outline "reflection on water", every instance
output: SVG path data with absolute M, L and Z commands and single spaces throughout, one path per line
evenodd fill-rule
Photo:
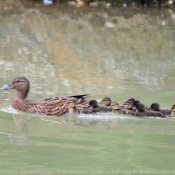
M 27 125 L 26 120 L 29 120 L 30 118 L 29 116 L 25 117 L 23 115 L 19 115 L 15 114 L 13 116 L 14 123 L 15 121 L 16 131 L 12 133 L 2 132 L 0 132 L 0 134 L 8 136 L 11 140 L 11 143 L 14 144 L 21 145 L 25 145 L 28 139 L 28 129 Z
M 43 117 L 40 119 L 46 122 L 51 125 L 53 124 L 68 125 L 74 126 L 74 125 L 86 127 L 96 126 L 109 127 L 116 127 L 118 124 L 118 118 L 122 118 L 126 119 L 131 117 L 127 116 L 123 116 L 115 115 L 111 113 L 106 114 L 104 113 L 101 113 L 97 114 L 82 114 L 78 116 L 76 115 L 70 115 L 68 114 L 61 117 Z
M 102 10 L 100 14 L 98 10 L 92 11 L 86 7 L 82 8 L 55 6 L 43 7 L 43 5 L 38 3 L 33 3 L 30 8 L 21 9 L 17 10 L 18 13 L 13 15 L 3 14 L 6 21 L 3 20 L 0 24 L 1 28 L 0 30 L 3 35 L 0 39 L 1 47 L 1 58 L 2 72 L 1 77 L 3 80 L 2 84 L 13 79 L 17 75 L 24 75 L 28 77 L 33 85 L 33 92 L 39 96 L 42 93 L 50 96 L 59 94 L 88 93 L 95 95 L 125 93 L 133 93 L 138 86 L 140 90 L 137 92 L 144 95 L 152 92 L 169 91 L 173 90 L 174 84 L 174 48 L 174 21 L 169 11 L 160 11 L 152 9 L 120 9 Z M 52 86 L 47 86 L 47 84 L 52 84 Z M 39 84 L 39 86 L 34 85 Z
M 0 130 L 5 132 L 0 134 L 0 138 L 1 142 L 0 146 L 2 151 L 0 155 L 3 156 L 3 162 L 0 161 L 1 166 L 4 169 L 17 171 L 19 168 L 23 170 L 32 170 L 34 166 L 36 171 L 52 171 L 53 174 L 60 174 L 55 171 L 73 171 L 77 170 L 82 171 L 89 171 L 87 172 L 98 170 L 103 174 L 107 171 L 127 170 L 132 171 L 145 171 L 151 170 L 153 171 L 174 170 L 174 153 L 173 151 L 175 147 L 174 140 L 174 136 L 175 132 L 174 127 L 174 119 L 167 120 L 161 119 L 162 120 L 155 119 L 137 118 L 117 116 L 106 116 L 102 114 L 89 118 L 85 116 L 75 116 L 62 118 L 46 117 L 39 118 L 35 116 L 19 115 L 12 116 L 5 113 L 0 114 L 2 126 L 0 124 Z M 3 134 L 8 132 L 12 134 Z M 165 164 L 165 159 L 167 160 L 167 164 Z M 114 125 L 111 127 L 112 122 Z
M 17 133 L 13 134 L 11 137 L 11 142 L 14 144 L 24 145 L 27 142 L 28 138 L 28 130 L 26 120 L 29 120 L 30 118 L 31 117 L 26 117 L 18 115 L 13 115 L 13 118 L 15 122 L 17 130 Z
M 30 81 L 31 86 L 30 93 L 28 98 L 36 100 L 52 96 L 90 93 L 94 99 L 108 96 L 121 104 L 128 98 L 133 97 L 149 105 L 154 102 L 159 102 L 162 107 L 170 108 L 174 104 L 175 88 L 174 78 L 175 72 L 175 37 L 174 30 L 175 20 L 173 11 L 165 10 L 132 8 L 115 8 L 107 9 L 99 8 L 95 9 L 87 7 L 78 8 L 57 3 L 50 5 L 44 5 L 42 1 L 0 1 L 0 8 L 0 68 L 0 87 L 11 82 L 17 76 L 26 76 Z M 99 170 L 101 174 L 107 174 L 107 170 L 130 170 L 139 174 L 146 170 L 158 171 L 159 170 L 174 170 L 174 137 L 175 133 L 174 124 L 174 118 L 161 119 L 155 118 L 143 118 L 120 116 L 112 114 L 104 114 L 56 117 L 48 117 L 23 113 L 13 109 L 10 104 L 17 94 L 14 90 L 0 92 L 0 143 L 1 154 L 0 167 L 9 170 L 42 170 L 53 171 L 52 174 L 60 174 L 60 170 L 85 170 L 89 173 Z

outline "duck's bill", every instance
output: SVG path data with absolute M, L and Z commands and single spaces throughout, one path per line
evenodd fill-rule
M 0 89 L 1 90 L 5 90 L 12 89 L 12 84 L 11 84 L 4 86 L 1 88 Z

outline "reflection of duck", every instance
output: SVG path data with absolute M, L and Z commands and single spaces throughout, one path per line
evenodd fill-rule
M 140 103 L 135 107 L 137 108 L 137 112 L 134 114 L 137 116 L 156 116 L 164 118 L 167 117 L 165 115 L 158 111 L 147 111 L 144 104 Z
M 27 122 L 25 121 L 30 120 L 30 117 L 28 116 L 26 116 L 14 114 L 13 117 L 14 120 L 16 124 L 17 131 L 14 135 L 13 133 L 11 137 L 11 142 L 14 144 L 22 145 L 26 144 L 26 143 L 28 140 L 28 129 Z
M 98 106 L 98 104 L 96 100 L 91 100 L 89 103 L 89 104 L 92 108 L 92 110 L 91 111 L 95 113 L 96 112 L 109 112 L 112 110 L 110 108 L 101 106 Z
M 158 111 L 164 114 L 165 115 L 170 115 L 172 110 L 168 109 L 160 109 L 160 105 L 157 103 L 152 103 L 151 105 L 151 109 L 154 111 Z
M 63 97 L 55 97 L 43 99 L 44 100 L 35 101 L 27 99 L 26 99 L 30 88 L 30 84 L 28 80 L 24 77 L 16 77 L 10 84 L 3 87 L 0 90 L 16 89 L 18 91 L 16 99 L 13 101 L 12 106 L 17 109 L 26 112 L 35 113 L 39 113 L 49 115 L 57 115 L 59 116 L 68 112 L 68 108 L 65 104 L 68 100 L 72 100 L 77 104 L 75 105 L 80 106 L 83 108 L 88 102 L 88 101 L 84 99 L 88 97 L 88 95 L 79 95 Z
M 1 132 L 0 133 L 1 134 L 6 135 L 11 139 L 11 143 L 13 144 L 20 145 L 25 145 L 28 140 L 29 135 L 28 134 L 28 127 L 26 121 L 30 119 L 30 117 L 28 116 L 26 116 L 14 114 L 13 117 L 13 118 L 15 122 L 17 131 L 13 133 Z
M 111 103 L 112 111 L 114 113 L 122 114 L 126 114 L 126 110 L 122 107 L 116 102 L 112 102 L 114 103 Z

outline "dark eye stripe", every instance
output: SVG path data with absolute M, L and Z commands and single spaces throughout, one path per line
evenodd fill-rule
M 17 80 L 12 83 L 12 84 L 21 82 L 25 82 L 21 80 Z

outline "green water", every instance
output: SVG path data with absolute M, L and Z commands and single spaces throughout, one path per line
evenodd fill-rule
M 16 76 L 24 76 L 29 79 L 31 86 L 28 98 L 36 100 L 42 99 L 47 97 L 87 93 L 92 95 L 91 99 L 98 99 L 107 96 L 121 104 L 128 98 L 133 97 L 148 105 L 154 102 L 159 102 L 162 108 L 170 108 L 174 104 L 175 84 L 174 78 L 175 74 L 175 26 L 174 11 L 132 7 L 128 8 L 114 8 L 108 9 L 102 8 L 94 9 L 86 6 L 79 8 L 56 3 L 51 6 L 44 6 L 41 1 L 0 1 L 0 87 L 10 83 Z M 54 117 L 23 113 L 12 108 L 11 104 L 16 95 L 14 90 L 0 91 L 0 174 L 93 174 L 175 174 L 174 164 L 175 160 L 175 118 L 141 118 L 111 114 L 103 114 Z

